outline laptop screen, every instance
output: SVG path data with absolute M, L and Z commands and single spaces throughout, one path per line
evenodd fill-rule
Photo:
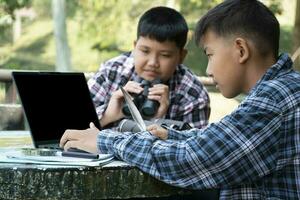
M 93 122 L 99 128 L 99 122 L 89 91 L 84 74 L 83 73 L 55 72 L 13 72 L 12 75 L 17 88 L 30 129 L 35 147 L 45 144 L 57 144 L 66 129 L 85 129 L 89 127 L 89 122 Z

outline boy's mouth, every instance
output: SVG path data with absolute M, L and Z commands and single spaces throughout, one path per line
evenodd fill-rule
M 144 74 L 145 73 L 148 75 L 153 76 L 157 76 L 158 73 L 156 71 L 152 70 L 144 70 Z
M 213 82 L 214 86 L 215 84 L 216 89 L 219 89 L 218 81 L 217 83 L 214 79 Z

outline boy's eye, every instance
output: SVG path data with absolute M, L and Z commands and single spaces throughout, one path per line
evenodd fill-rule
M 141 53 L 142 52 L 146 54 L 149 53 L 149 50 L 143 49 L 141 49 Z
M 168 58 L 172 56 L 169 54 L 161 54 L 162 56 Z

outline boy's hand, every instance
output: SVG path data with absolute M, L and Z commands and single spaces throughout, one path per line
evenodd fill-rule
M 166 140 L 168 137 L 168 131 L 160 126 L 156 124 L 152 124 L 154 125 L 150 125 L 147 127 L 147 131 L 150 131 L 151 134 L 163 140 Z
M 156 114 L 154 117 L 155 118 L 163 118 L 166 114 L 168 110 L 170 102 L 169 99 L 169 88 L 167 85 L 161 84 L 156 84 L 152 86 L 154 87 L 149 88 L 149 91 L 148 98 L 154 100 L 158 101 L 160 104 L 160 105 Z
M 73 130 L 69 129 L 65 131 L 60 141 L 60 147 L 65 149 L 66 150 L 70 148 L 75 148 L 87 151 L 88 152 L 97 154 L 98 153 L 97 148 L 97 136 L 99 132 L 99 130 L 95 127 L 93 123 L 90 123 L 90 128 L 83 130 Z
M 125 116 L 124 115 L 122 111 L 122 109 L 124 102 L 124 97 L 122 92 L 119 88 L 117 91 L 113 92 L 105 112 L 104 113 L 102 118 L 100 121 L 102 127 L 110 123 L 118 120 Z M 138 82 L 129 81 L 123 88 L 128 92 L 131 93 L 135 93 L 137 94 L 143 91 L 143 89 Z

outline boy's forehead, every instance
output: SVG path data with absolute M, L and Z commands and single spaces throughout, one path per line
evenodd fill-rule
M 162 43 L 172 43 L 177 44 L 173 41 L 171 41 L 167 39 L 163 41 L 157 39 L 157 38 L 150 36 L 139 36 L 137 39 L 137 41 L 144 41 L 151 42 L 160 43 L 164 44 Z
M 206 30 L 208 31 L 205 31 L 203 35 L 201 37 L 199 42 L 199 46 L 204 49 L 208 45 L 216 39 L 217 39 L 217 35 L 212 31 L 210 30 Z
M 205 32 L 200 39 L 199 44 L 199 45 L 201 48 L 205 48 L 213 44 L 220 43 L 229 43 L 234 40 L 234 38 L 238 37 L 237 35 L 233 34 L 228 35 L 226 36 L 222 36 L 213 31 L 209 30 Z
M 154 38 L 146 36 L 141 36 L 137 39 L 136 43 L 140 46 L 147 46 L 151 45 L 150 46 L 158 44 L 159 46 L 169 50 L 171 51 L 172 50 L 173 52 L 174 48 L 178 48 L 175 42 L 173 41 L 168 40 L 162 41 L 160 41 Z

